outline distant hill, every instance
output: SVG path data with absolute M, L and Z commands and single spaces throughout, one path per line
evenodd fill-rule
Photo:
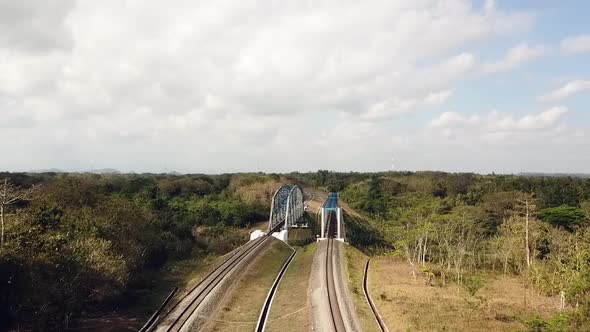
M 122 172 L 118 170 L 109 168 L 104 168 L 106 169 L 98 169 L 81 172 L 83 173 L 102 174 L 122 174 Z
M 64 173 L 64 171 L 58 169 L 52 168 L 51 169 L 47 169 L 33 170 L 28 171 L 25 173 Z
M 584 178 L 590 178 L 590 174 L 582 173 L 544 173 L 526 172 L 522 172 L 517 174 L 518 176 L 539 177 L 565 177 Z
M 59 169 L 53 168 L 49 168 L 51 169 L 47 169 L 31 170 L 24 173 L 38 174 L 43 173 L 72 173 L 85 174 L 83 173 L 92 174 L 136 174 L 135 172 L 125 173 L 113 168 L 96 169 L 80 171 L 64 171 Z M 178 176 L 186 175 L 188 173 L 184 173 L 175 171 L 169 171 L 171 172 L 155 173 L 142 173 L 145 174 L 164 174 Z
M 53 168 L 49 169 L 46 169 L 32 170 L 25 172 L 28 173 L 80 173 L 101 174 L 123 174 L 119 170 L 107 168 L 103 169 L 98 169 L 83 171 L 74 172 L 64 171 L 59 169 Z

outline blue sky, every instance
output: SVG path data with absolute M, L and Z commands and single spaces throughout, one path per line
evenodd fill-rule
M 305 171 L 321 169 L 369 171 L 390 170 L 393 156 L 395 169 L 511 173 L 525 171 L 560 172 L 590 172 L 590 42 L 589 3 L 584 1 L 535 1 L 403 0 L 275 2 L 254 0 L 216 2 L 179 0 L 172 6 L 165 1 L 111 0 L 97 2 L 62 0 L 49 3 L 34 1 L 0 2 L 0 140 L 4 143 L 0 169 L 14 171 L 55 168 L 72 171 L 105 168 L 142 172 L 165 172 Z

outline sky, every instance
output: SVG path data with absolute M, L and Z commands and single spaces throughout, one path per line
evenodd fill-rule
M 427 170 L 488 173 L 549 172 L 590 173 L 590 31 L 590 1 L 524 0 L 520 1 L 416 0 L 319 1 L 245 0 L 234 1 L 46 0 L 0 0 L 0 170 L 21 171 L 57 168 L 66 172 L 110 168 L 126 172 L 173 172 L 193 173 L 314 171 L 320 169 L 347 171 Z

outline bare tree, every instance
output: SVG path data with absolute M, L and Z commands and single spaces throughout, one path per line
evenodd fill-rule
M 525 207 L 525 239 L 526 257 L 527 269 L 530 269 L 531 261 L 530 253 L 529 236 L 529 218 L 530 214 L 529 207 L 529 202 L 530 201 L 526 200 L 524 201 Z
M 1 226 L 0 245 L 4 245 L 5 233 L 5 208 L 19 201 L 28 200 L 32 200 L 37 188 L 38 187 L 34 186 L 28 189 L 23 189 L 10 183 L 6 177 L 0 184 L 0 220 Z
M 517 200 L 522 205 L 517 213 L 524 219 L 524 234 L 525 256 L 526 269 L 524 275 L 524 306 L 527 307 L 527 291 L 529 284 L 529 279 L 530 273 L 533 257 L 531 257 L 530 232 L 531 217 L 535 217 L 533 214 L 536 208 L 535 204 L 531 204 L 530 198 L 534 197 L 532 194 L 524 199 Z

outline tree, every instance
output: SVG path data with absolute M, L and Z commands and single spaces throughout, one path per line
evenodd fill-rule
M 581 208 L 581 210 L 585 213 L 587 221 L 588 220 L 590 220 L 590 201 L 585 201 L 580 204 Z
M 369 180 L 368 187 L 367 200 L 365 204 L 365 210 L 375 215 L 379 216 L 385 209 L 383 196 L 381 190 L 381 181 L 379 177 L 374 176 Z
M 516 208 L 519 200 L 521 201 L 527 197 L 526 194 L 519 192 L 501 191 L 503 192 L 495 192 L 487 194 L 483 196 L 481 206 L 486 216 L 485 224 L 488 232 L 492 234 L 496 233 L 498 229 L 503 222 L 511 217 L 512 213 Z
M 542 220 L 550 223 L 556 226 L 560 226 L 564 228 L 569 231 L 573 231 L 573 229 L 587 219 L 587 216 L 584 210 L 571 206 L 565 205 L 560 205 L 562 206 L 552 208 L 548 208 L 544 209 L 539 212 L 539 216 Z
M 8 178 L 4 178 L 3 182 L 0 185 L 0 220 L 1 226 L 0 245 L 4 245 L 5 231 L 5 209 L 9 206 L 20 201 L 32 200 L 33 196 L 36 189 L 36 185 L 28 189 L 24 190 L 19 187 L 14 185 L 8 181 Z

